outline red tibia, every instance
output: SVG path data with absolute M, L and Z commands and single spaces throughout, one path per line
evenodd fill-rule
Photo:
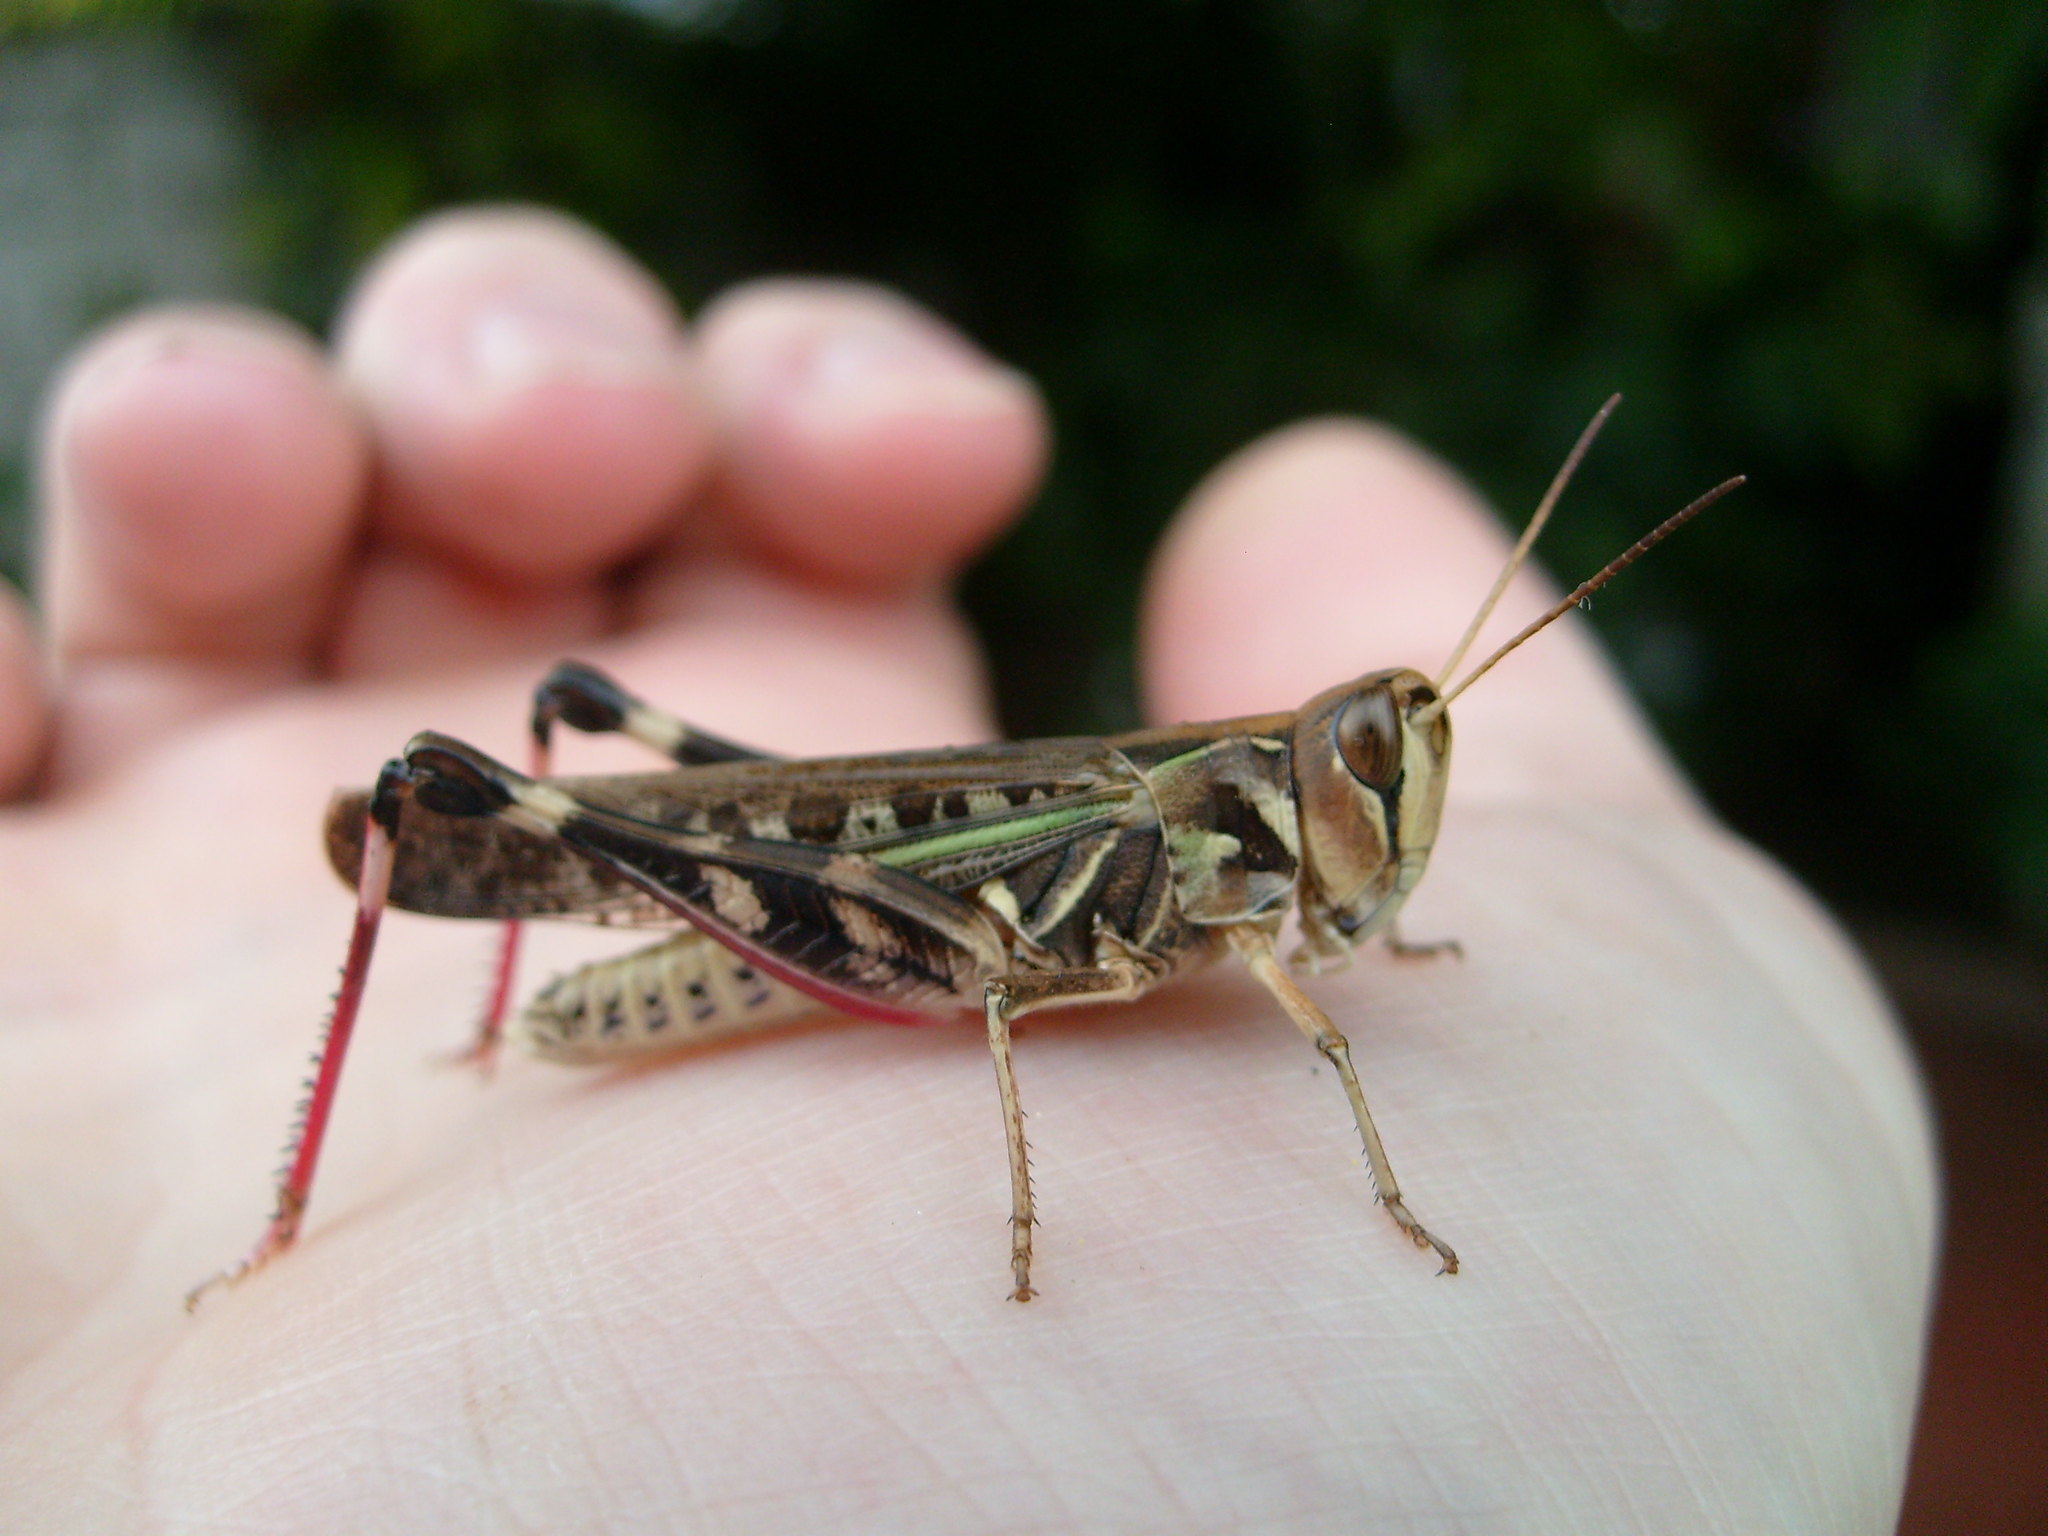
M 368 819 L 357 910 L 339 992 L 330 1026 L 322 1045 L 316 1077 L 294 1159 L 279 1190 L 279 1216 L 290 1216 L 294 1236 L 298 1218 L 309 1198 L 313 1177 L 350 1038 L 357 1018 L 387 894 L 393 860 L 391 839 L 373 816 Z
M 290 1153 L 291 1161 L 277 1188 L 275 1210 L 260 1240 L 243 1260 L 195 1288 L 185 1300 L 191 1311 L 206 1292 L 218 1284 L 233 1283 L 261 1266 L 293 1244 L 308 1200 L 344 1061 L 359 1011 L 389 884 L 393 860 L 391 839 L 372 812 L 367 822 L 357 910 L 340 986 L 318 1057 L 316 1073 Z
M 504 1022 L 510 1010 L 524 925 L 516 919 L 503 923 L 490 994 L 474 1040 L 469 1048 L 458 1056 L 458 1061 L 476 1067 L 487 1074 L 493 1066 L 502 1040 Z

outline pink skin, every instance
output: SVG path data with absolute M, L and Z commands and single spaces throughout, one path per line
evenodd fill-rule
M 724 297 L 693 327 L 612 247 L 566 220 L 504 210 L 447 216 L 401 240 L 364 278 L 332 355 L 266 318 L 222 311 L 137 316 L 91 344 L 56 386 L 44 445 L 46 625 L 36 641 L 0 593 L 0 932 L 0 1526 L 10 1530 L 975 1529 L 1888 1530 L 1897 1505 L 1932 1252 L 1934 1185 L 1920 1100 L 1881 1003 L 1837 933 L 1779 873 L 1709 823 L 1569 620 L 1458 702 L 1456 771 L 1435 866 L 1409 908 L 1412 935 L 1463 939 L 1464 963 L 1361 961 L 1311 987 L 1345 1029 L 1414 1211 L 1459 1246 L 1465 1272 L 1442 1280 L 1372 1207 L 1336 1083 L 1256 986 L 1224 971 L 1126 1007 L 1036 1019 L 1017 1056 L 1043 1211 L 1031 1308 L 1007 1302 L 1002 1135 L 981 1032 L 845 1024 L 623 1073 L 578 1074 L 514 1062 L 488 1090 L 421 1060 L 463 1039 L 492 945 L 487 927 L 391 920 L 300 1246 L 187 1319 L 179 1296 L 256 1236 L 276 1145 L 350 919 L 315 838 L 326 790 L 367 780 L 415 728 L 432 725 L 519 761 L 526 690 L 551 658 L 574 651 L 720 733 L 793 753 L 970 741 L 990 730 L 981 672 L 944 582 L 1016 512 L 1045 457 L 1044 414 L 1028 385 L 904 302 L 855 285 L 757 284 Z M 1146 612 L 1147 689 L 1162 718 L 1291 707 L 1348 673 L 1439 662 L 1491 578 L 1503 536 L 1451 474 L 1384 430 L 1325 421 L 1254 444 L 1199 488 L 1160 555 Z M 566 739 L 565 769 L 644 765 L 630 746 Z M 1496 623 L 1503 635 L 1538 601 L 1532 578 Z

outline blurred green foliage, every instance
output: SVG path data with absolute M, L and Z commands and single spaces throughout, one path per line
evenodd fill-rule
M 172 19 L 181 12 L 196 12 L 200 1 L 170 0 L 0 0 L 0 39 L 38 36 L 84 22 L 99 23 L 120 20 L 160 22 Z
M 1582 421 L 1611 389 L 1629 396 L 1547 548 L 1553 569 L 1581 574 L 1709 483 L 1742 470 L 1752 487 L 1600 600 L 1595 620 L 1714 801 L 1833 894 L 1868 906 L 2026 913 L 2048 935 L 2048 630 L 2002 612 L 1992 587 L 2014 386 L 2006 336 L 2017 286 L 2040 248 L 2048 124 L 2048 7 L 2016 0 L 1508 1 L 1461 8 L 1412 0 L 1037 0 L 580 0 L 301 0 L 283 6 L 163 5 L 159 15 L 225 60 L 261 130 L 267 169 L 249 225 L 277 304 L 321 325 L 360 263 L 413 217 L 455 201 L 521 198 L 571 209 L 620 239 L 694 305 L 725 283 L 769 270 L 860 274 L 912 292 L 1044 381 L 1059 425 L 1059 462 L 1034 516 L 973 576 L 967 597 L 995 653 L 1010 725 L 1023 732 L 1098 728 L 1129 720 L 1132 598 L 1161 522 L 1209 465 L 1255 435 L 1308 413 L 1365 412 L 1415 433 L 1517 517 L 1532 503 Z M 1331 675 L 1404 659 L 1332 656 Z
M 1934 797 L 1944 808 L 1961 800 L 1954 827 L 1975 867 L 1991 876 L 1994 899 L 2034 937 L 2048 936 L 2048 602 L 2034 602 L 1982 615 L 1962 632 L 1934 643 L 1922 666 L 1915 697 L 1928 702 L 1943 739 L 1955 741 L 1950 771 L 1957 791 L 1937 789 Z M 1896 733 L 1882 743 L 1882 761 L 1897 785 L 1928 784 L 1924 766 Z

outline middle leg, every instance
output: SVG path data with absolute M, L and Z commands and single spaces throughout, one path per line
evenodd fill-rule
M 1013 1020 L 1038 1009 L 1062 1004 L 1129 1001 L 1145 993 L 1157 979 L 1151 971 L 1134 960 L 1109 960 L 1091 968 L 1050 972 L 1022 972 L 990 979 L 985 986 L 985 1016 L 1004 1118 L 1011 1176 L 1013 1301 L 1026 1302 L 1036 1295 L 1030 1283 L 1034 1213 L 1025 1135 L 1012 1062 L 1010 1025 Z

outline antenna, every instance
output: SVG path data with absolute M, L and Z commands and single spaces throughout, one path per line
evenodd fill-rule
M 1726 480 L 1662 522 L 1493 653 L 1434 702 L 1416 711 L 1410 718 L 1420 723 L 1444 712 L 1450 702 L 1499 661 L 1595 591 L 1604 586 L 1654 547 L 1717 501 L 1746 483 L 1746 476 L 1739 475 Z
M 1557 473 L 1493 585 L 1451 655 L 1438 673 L 1437 684 L 1440 691 L 1472 644 L 1526 558 L 1579 465 L 1623 397 L 1618 393 L 1611 395 L 1584 428 Z

